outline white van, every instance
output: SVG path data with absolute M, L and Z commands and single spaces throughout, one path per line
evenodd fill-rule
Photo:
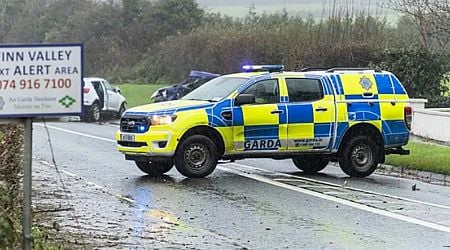
M 84 97 L 83 113 L 81 117 L 82 120 L 85 121 L 95 122 L 100 120 L 100 117 L 106 113 L 110 113 L 119 117 L 123 114 L 126 109 L 126 101 L 125 97 L 121 95 L 120 89 L 118 87 L 114 88 L 111 85 L 108 81 L 102 78 L 92 77 L 83 78 L 84 85 L 83 89 Z

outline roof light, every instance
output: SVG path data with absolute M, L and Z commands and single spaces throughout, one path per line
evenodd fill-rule
M 252 72 L 269 71 L 270 73 L 273 72 L 282 72 L 284 69 L 284 65 L 245 65 L 241 67 L 244 72 Z

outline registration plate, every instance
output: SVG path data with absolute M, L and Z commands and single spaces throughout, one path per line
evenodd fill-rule
M 121 134 L 121 141 L 125 141 L 134 142 L 135 140 L 135 135 L 129 134 Z

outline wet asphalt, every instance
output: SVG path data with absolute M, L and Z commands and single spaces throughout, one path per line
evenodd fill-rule
M 133 162 L 125 161 L 123 155 L 117 151 L 113 140 L 118 125 L 110 124 L 91 124 L 79 122 L 48 122 L 55 161 L 67 192 L 64 192 L 54 167 L 48 137 L 42 123 L 34 123 L 33 150 L 33 203 L 37 214 L 47 211 L 44 224 L 58 235 L 62 235 L 76 247 L 132 249 L 294 249 L 449 249 L 450 243 L 450 218 L 450 187 L 379 174 L 375 174 L 367 178 L 348 178 L 337 166 L 330 165 L 317 176 L 303 175 L 289 160 L 251 159 L 220 165 L 213 174 L 203 179 L 191 179 L 183 177 L 174 168 L 163 177 L 151 178 L 140 172 Z M 418 190 L 412 191 L 412 185 L 416 185 Z M 389 213 L 384 216 L 380 211 Z

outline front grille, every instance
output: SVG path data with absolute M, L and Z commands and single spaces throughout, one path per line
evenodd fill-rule
M 118 144 L 125 147 L 140 147 L 147 146 L 147 143 L 143 142 L 134 142 L 122 141 L 118 141 Z
M 147 117 L 129 117 L 123 116 L 120 122 L 120 130 L 121 132 L 134 133 L 144 133 L 148 131 L 149 127 L 149 121 Z

